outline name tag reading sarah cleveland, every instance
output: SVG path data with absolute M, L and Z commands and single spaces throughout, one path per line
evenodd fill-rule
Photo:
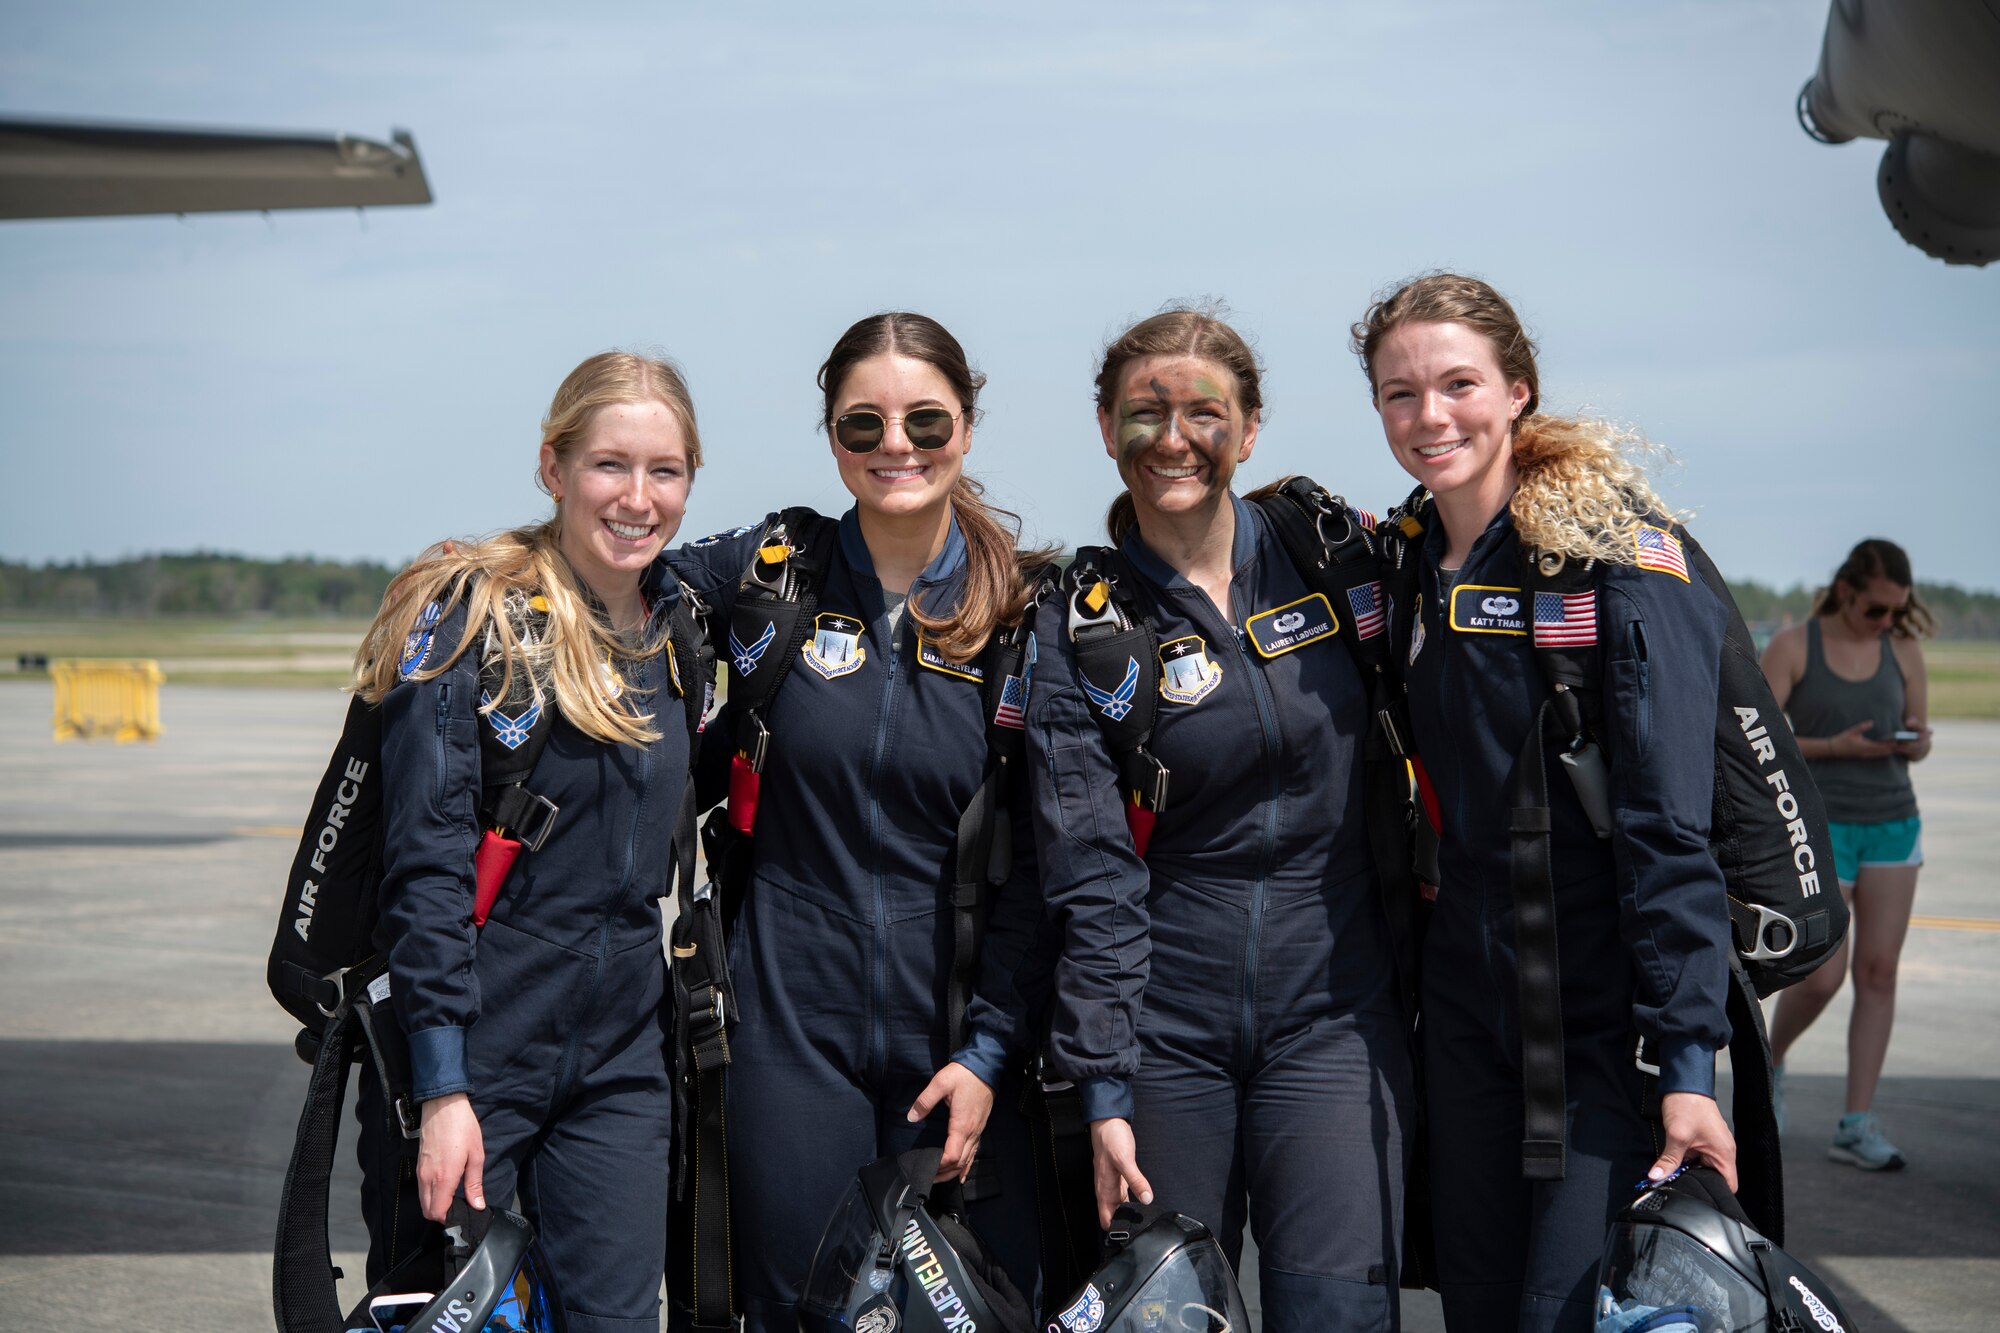
M 1262 658 L 1269 659 L 1290 652 L 1337 633 L 1338 623 L 1330 603 L 1323 594 L 1314 593 L 1296 601 L 1252 615 L 1245 622 L 1245 628 L 1255 649 Z

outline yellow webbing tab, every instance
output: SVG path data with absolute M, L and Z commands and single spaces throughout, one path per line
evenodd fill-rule
M 1110 591 L 1108 582 L 1100 580 L 1087 593 L 1083 601 L 1092 614 L 1102 613 L 1109 599 Z

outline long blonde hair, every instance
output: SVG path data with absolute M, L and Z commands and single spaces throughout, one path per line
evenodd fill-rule
M 967 568 L 960 599 L 948 613 L 933 615 L 913 597 L 905 608 L 926 639 L 946 660 L 965 664 L 980 652 L 997 626 L 1019 622 L 1032 590 L 1030 578 L 1058 554 L 1053 548 L 1019 550 L 1019 516 L 986 500 L 982 484 L 962 471 L 948 498 L 966 548 Z M 925 362 L 944 377 L 958 398 L 968 432 L 977 416 L 977 397 L 986 377 L 972 368 L 960 343 L 939 322 L 915 312 L 879 313 L 856 322 L 842 334 L 817 373 L 823 400 L 821 429 L 831 428 L 834 407 L 846 377 L 862 362 L 879 355 L 894 354 Z
M 1351 330 L 1351 348 L 1359 357 L 1375 396 L 1374 360 L 1383 338 L 1405 323 L 1456 323 L 1488 339 L 1508 383 L 1525 382 L 1530 392 L 1525 406 L 1513 427 L 1513 459 L 1520 480 L 1508 506 L 1518 536 L 1539 550 L 1630 565 L 1636 562 L 1638 528 L 1677 517 L 1655 492 L 1640 460 L 1663 453 L 1631 429 L 1602 420 L 1541 414 L 1535 344 L 1507 300 L 1483 280 L 1450 273 L 1431 273 L 1407 282 L 1375 300 Z
M 466 609 L 465 630 L 448 652 L 423 658 L 407 678 L 428 680 L 447 671 L 476 643 L 484 661 L 502 662 L 501 689 L 482 712 L 517 698 L 552 692 L 563 715 L 581 732 L 602 742 L 643 745 L 659 738 L 650 713 L 640 712 L 616 676 L 616 663 L 663 651 L 662 641 L 628 646 L 593 612 L 592 601 L 560 550 L 561 511 L 546 520 L 475 541 L 446 541 L 430 547 L 393 581 L 355 659 L 354 692 L 376 704 L 402 679 L 403 651 L 425 618 L 441 622 L 462 604 Z M 683 378 L 671 362 L 630 353 L 608 351 L 585 360 L 564 379 L 542 424 L 542 440 L 561 464 L 570 458 L 600 408 L 610 405 L 660 402 L 676 417 L 686 443 L 690 470 L 700 467 L 701 453 L 693 405 Z M 526 687 L 516 689 L 515 671 L 526 674 Z M 426 617 L 433 603 L 440 609 L 437 617 Z

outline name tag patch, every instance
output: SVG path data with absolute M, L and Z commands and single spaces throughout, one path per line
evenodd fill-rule
M 1323 594 L 1313 593 L 1304 598 L 1249 616 L 1244 623 L 1253 645 L 1261 657 L 1268 659 L 1290 652 L 1337 633 L 1338 622 L 1331 605 Z
M 936 647 L 918 634 L 918 658 L 921 666 L 962 679 L 983 684 L 984 678 L 983 667 L 976 662 L 954 663 L 943 656 Z
M 1450 625 L 1459 632 L 1528 635 L 1531 624 L 1531 609 L 1521 588 L 1484 585 L 1461 585 L 1453 589 L 1450 608 Z

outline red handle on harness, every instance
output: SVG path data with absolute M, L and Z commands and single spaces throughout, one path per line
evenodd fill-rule
M 1128 800 L 1125 807 L 1126 822 L 1133 841 L 1136 854 L 1142 859 L 1146 856 L 1149 843 L 1157 821 L 1157 813 L 1145 807 L 1135 792 Z
M 497 830 L 488 829 L 484 833 L 475 853 L 475 894 L 473 919 L 476 926 L 484 926 L 500 890 L 523 846 L 522 842 L 502 836 Z
M 740 753 L 732 757 L 729 775 L 727 805 L 729 824 L 740 833 L 748 836 L 753 833 L 757 815 L 761 777 L 748 758 Z

